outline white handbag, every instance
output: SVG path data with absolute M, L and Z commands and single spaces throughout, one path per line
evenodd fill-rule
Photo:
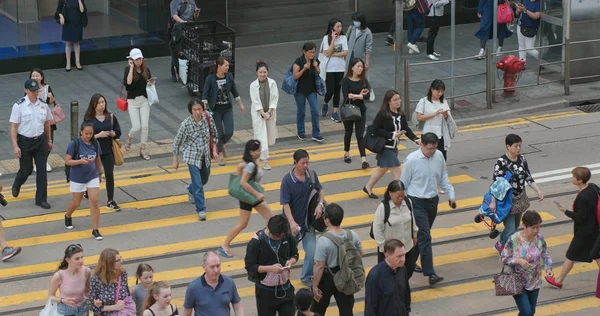
M 324 38 L 320 46 L 318 58 L 320 62 L 320 71 L 319 75 L 323 81 L 326 81 L 327 70 L 327 66 L 329 61 L 329 57 L 326 56 L 323 51 L 323 41 L 325 40 Z
M 65 316 L 57 312 L 57 304 L 52 304 L 51 300 L 49 298 L 43 310 L 41 312 L 40 310 L 39 316 Z
M 155 84 L 147 84 L 146 90 L 148 98 L 148 102 L 150 106 L 154 105 L 159 103 L 159 101 L 157 93 Z

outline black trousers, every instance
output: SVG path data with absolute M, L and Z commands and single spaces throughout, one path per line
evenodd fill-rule
M 26 182 L 28 177 L 32 174 L 34 160 L 36 167 L 36 191 L 35 202 L 38 203 L 47 202 L 47 176 L 46 165 L 48 154 L 48 140 L 45 134 L 39 136 L 34 138 L 29 138 L 21 135 L 17 135 L 17 144 L 21 151 L 21 156 L 19 160 L 20 167 L 15 178 L 13 186 L 19 188 Z
M 344 72 L 328 72 L 326 75 L 326 94 L 323 101 L 327 104 L 333 97 L 333 107 L 338 108 L 340 104 L 340 98 L 341 82 L 344 76 Z
M 410 251 L 406 253 L 405 266 L 407 270 L 409 280 L 412 276 L 416 265 L 417 260 L 419 256 L 419 252 L 418 245 L 416 245 L 412 247 Z M 377 251 L 378 259 L 378 263 L 384 260 L 385 258 L 384 253 L 380 251 L 384 250 L 378 247 Z
M 296 311 L 294 303 L 295 293 L 295 288 L 291 285 L 285 291 L 279 288 L 275 291 L 268 290 L 257 286 L 255 286 L 255 290 L 257 309 L 257 314 L 260 316 L 277 316 L 277 312 L 279 316 L 294 316 Z
M 173 45 L 169 42 L 169 47 L 171 54 L 171 73 L 172 77 L 176 77 L 176 74 L 180 73 L 179 72 L 179 65 L 178 56 L 182 46 L 181 41 L 177 44 Z
M 312 311 L 321 315 L 325 315 L 332 296 L 335 297 L 336 304 L 338 308 L 340 316 L 353 316 L 353 307 L 355 302 L 354 295 L 346 295 L 343 293 L 338 291 L 334 283 L 333 276 L 328 269 L 325 269 L 322 277 L 318 286 L 319 289 L 322 293 L 322 297 L 318 303 L 313 298 Z
M 362 116 L 360 120 L 354 121 L 343 121 L 345 131 L 344 136 L 344 150 L 349 152 L 350 148 L 350 143 L 354 128 L 360 154 L 361 158 L 366 156 L 364 141 L 364 137 L 366 120 L 366 110 L 365 112 L 361 112 Z
M 430 22 L 430 26 L 428 34 L 427 43 L 427 54 L 429 55 L 434 53 L 434 43 L 438 33 L 442 19 L 442 17 L 440 16 L 436 16 L 430 17 L 428 16 L 427 18 Z
M 105 153 L 100 156 L 103 167 L 104 174 L 106 179 L 106 188 L 108 201 L 113 201 L 114 195 L 114 157 L 112 151 L 107 152 L 109 153 Z
M 428 276 L 435 274 L 433 263 L 432 243 L 431 236 L 431 230 L 437 214 L 437 210 L 439 201 L 439 197 L 435 197 L 430 199 L 423 199 L 415 197 L 411 197 L 411 201 L 413 202 L 413 214 L 416 225 L 419 229 L 417 236 L 417 243 L 419 250 L 418 250 L 421 257 L 421 262 L 423 271 L 423 275 Z
M 438 146 L 437 149 L 442 152 L 445 162 L 447 159 L 447 151 L 445 149 L 445 145 L 443 137 L 441 138 L 440 138 L 438 142 Z

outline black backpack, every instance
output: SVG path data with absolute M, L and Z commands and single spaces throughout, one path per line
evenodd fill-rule
M 79 152 L 79 138 L 77 138 L 70 141 L 75 143 L 74 144 L 74 152 L 72 157 L 73 157 L 74 161 L 80 159 L 75 159 L 74 158 L 78 156 Z M 71 166 L 69 166 L 65 164 L 65 174 L 67 183 L 71 182 L 70 181 L 70 172 Z M 98 155 L 99 150 L 98 149 L 99 145 L 97 141 L 93 136 L 91 140 L 91 141 L 94 146 L 96 151 L 96 155 Z
M 319 204 L 320 200 L 320 192 L 322 189 L 322 187 L 312 180 L 316 178 L 315 172 L 311 169 L 308 170 L 310 177 L 310 186 L 311 190 L 309 194 L 309 201 L 307 209 L 307 226 L 313 226 L 314 229 L 319 232 L 325 232 L 326 228 L 324 221 L 324 217 L 322 216 L 317 220 L 314 215 L 315 210 Z M 324 202 L 323 212 L 324 212 L 324 208 L 327 204 Z
M 408 196 L 407 195 L 404 199 L 410 212 L 411 218 L 411 238 L 414 233 L 413 218 L 413 207 L 412 202 Z M 388 224 L 391 228 L 391 224 L 389 223 L 389 219 L 391 211 L 391 209 L 388 201 L 387 204 L 384 199 L 382 202 L 384 206 L 384 224 Z M 373 232 L 373 223 L 372 223 L 370 231 L 370 238 L 375 239 Z

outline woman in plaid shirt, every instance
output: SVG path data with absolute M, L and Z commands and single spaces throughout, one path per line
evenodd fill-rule
M 188 198 L 189 202 L 196 205 L 196 210 L 198 214 L 198 219 L 202 221 L 206 220 L 206 209 L 204 203 L 204 192 L 203 187 L 208 181 L 210 173 L 211 155 L 216 158 L 217 154 L 216 144 L 218 141 L 218 136 L 215 124 L 211 115 L 208 111 L 205 111 L 203 103 L 197 99 L 192 99 L 188 104 L 188 110 L 191 115 L 182 122 L 174 141 L 172 150 L 173 156 L 173 167 L 177 170 L 179 166 L 178 155 L 182 148 L 183 155 L 183 159 L 188 165 L 192 183 L 186 187 L 188 194 Z

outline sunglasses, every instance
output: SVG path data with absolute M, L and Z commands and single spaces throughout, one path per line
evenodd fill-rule
M 82 249 L 82 245 L 80 244 L 72 244 L 67 247 L 66 252 L 72 252 L 77 250 Z

